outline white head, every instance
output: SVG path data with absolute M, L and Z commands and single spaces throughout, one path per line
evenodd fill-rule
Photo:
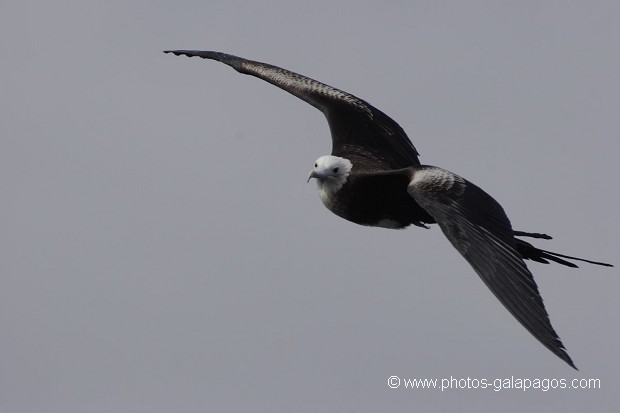
M 335 193 L 343 186 L 347 179 L 352 168 L 352 163 L 347 159 L 331 155 L 320 156 L 315 162 L 314 167 L 308 178 L 308 182 L 311 178 L 316 178 L 319 191 L 325 191 L 331 193 Z

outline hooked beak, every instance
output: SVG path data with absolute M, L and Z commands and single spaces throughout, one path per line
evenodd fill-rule
M 313 169 L 309 175 L 307 180 L 307 184 L 310 180 L 310 179 L 319 177 L 319 173 L 318 175 Z

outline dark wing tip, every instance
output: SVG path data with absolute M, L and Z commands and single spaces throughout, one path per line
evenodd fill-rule
M 251 74 L 242 67 L 244 63 L 249 63 L 260 64 L 255 62 L 232 55 L 220 52 L 212 51 L 190 50 L 165 50 L 164 53 L 170 53 L 177 56 L 198 57 L 205 59 L 218 61 L 232 67 L 236 70 L 242 73 Z
M 571 367 L 578 371 L 579 370 L 574 363 L 560 339 L 556 334 L 557 345 L 549 347 L 548 348 L 561 359 L 567 363 Z
M 189 57 L 200 57 L 206 59 L 211 59 L 221 61 L 231 60 L 236 59 L 240 59 L 235 56 L 229 55 L 225 53 L 212 51 L 190 50 L 165 50 L 164 53 L 171 53 L 177 56 L 181 56 L 183 55 Z
M 562 345 L 559 352 L 558 350 L 557 352 L 552 350 L 559 358 L 566 362 L 569 366 L 578 371 L 580 371 L 579 370 L 574 363 L 566 350 Z
M 163 53 L 171 53 L 177 56 L 184 55 L 185 55 L 185 52 L 189 52 L 190 51 L 178 50 L 164 50 Z
M 189 57 L 198 56 L 201 52 L 193 50 L 165 50 L 164 53 L 171 53 L 177 56 L 179 56 L 183 55 Z

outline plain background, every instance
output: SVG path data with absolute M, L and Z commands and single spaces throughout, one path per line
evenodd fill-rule
M 554 325 L 581 371 L 575 372 L 542 346 L 509 315 L 436 228 L 396 231 L 356 226 L 328 213 L 306 179 L 316 157 L 330 152 L 329 130 L 321 112 L 266 83 L 240 74 L 219 63 L 162 54 L 161 50 L 177 48 L 219 50 L 292 69 L 357 95 L 389 114 L 407 131 L 426 163 L 445 167 L 479 184 L 504 205 L 516 229 L 551 233 L 556 239 L 536 243 L 545 249 L 618 263 L 618 152 L 620 148 L 620 3 L 616 1 L 464 2 L 412 1 L 119 1 L 3 1 L 0 5 L 0 106 L 0 410 L 4 412 L 407 411 L 609 411 L 620 404 L 618 270 L 585 265 L 575 270 L 556 265 L 531 264 Z M 600 390 L 390 390 L 386 381 L 391 374 L 406 378 L 598 378 Z

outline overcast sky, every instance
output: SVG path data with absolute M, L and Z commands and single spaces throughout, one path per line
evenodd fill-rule
M 455 171 L 488 191 L 503 205 L 517 230 L 548 232 L 555 240 L 536 242 L 542 248 L 618 264 L 620 113 L 620 2 L 614 1 L 572 2 L 270 1 L 3 1 L 0 5 L 0 190 L 0 411 L 5 412 L 152 412 L 481 411 L 610 411 L 620 403 L 618 270 L 585 265 L 578 269 L 530 263 L 553 323 L 579 369 L 577 373 L 537 342 L 499 303 L 436 227 L 397 231 L 356 226 L 333 215 L 322 206 L 314 185 L 305 182 L 315 159 L 331 150 L 329 131 L 321 112 L 265 82 L 239 74 L 220 63 L 162 54 L 162 50 L 176 48 L 218 50 L 282 66 L 355 94 L 389 114 L 406 130 L 426 163 Z M 387 380 L 392 375 L 408 378 L 597 378 L 602 388 L 586 390 L 390 390 Z

